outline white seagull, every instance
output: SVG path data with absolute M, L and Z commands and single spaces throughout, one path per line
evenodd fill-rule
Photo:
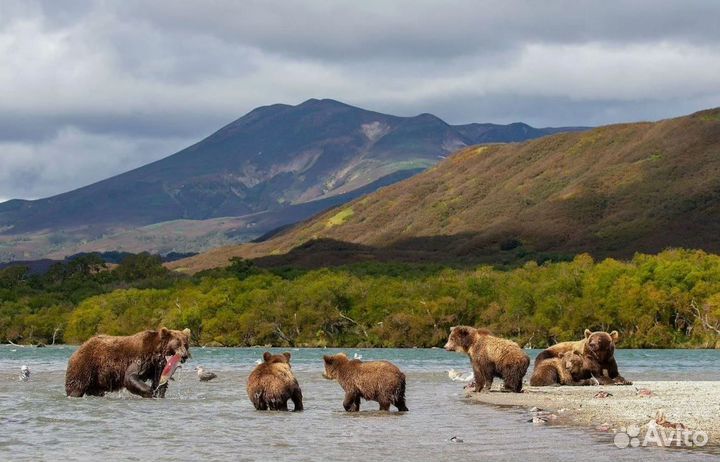
M 473 381 L 474 377 L 473 373 L 469 373 L 465 376 L 460 372 L 453 369 L 451 369 L 446 372 L 448 372 L 448 376 L 452 381 L 457 382 L 468 382 Z

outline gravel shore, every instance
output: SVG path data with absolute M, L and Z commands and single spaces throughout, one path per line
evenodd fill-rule
M 559 424 L 584 426 L 595 430 L 616 433 L 639 427 L 641 437 L 654 425 L 672 432 L 678 423 L 691 432 L 700 431 L 707 433 L 707 447 L 720 448 L 720 381 L 640 381 L 631 386 L 592 386 L 576 387 L 568 386 L 534 387 L 526 386 L 523 393 L 506 393 L 494 390 L 481 393 L 467 392 L 468 397 L 483 403 L 505 406 L 514 406 L 527 408 L 535 424 Z

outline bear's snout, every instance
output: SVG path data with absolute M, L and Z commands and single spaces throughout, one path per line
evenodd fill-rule
M 450 342 L 449 342 L 444 345 L 444 349 L 451 352 L 455 351 L 455 349 L 454 345 Z

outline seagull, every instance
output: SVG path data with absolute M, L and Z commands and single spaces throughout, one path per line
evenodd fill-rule
M 257 359 L 256 361 L 255 359 L 255 364 L 258 365 L 262 364 L 263 361 L 261 359 Z
M 456 443 L 463 443 L 464 441 L 463 439 L 456 436 L 454 436 L 450 438 L 450 441 Z
M 20 380 L 24 382 L 28 381 L 30 377 L 30 373 L 31 373 L 29 368 L 26 364 L 21 366 L 21 371 L 19 377 Z
M 452 381 L 457 382 L 468 382 L 472 381 L 474 377 L 472 373 L 468 373 L 467 375 L 463 376 L 464 375 L 460 372 L 453 369 L 448 370 L 448 376 Z
M 363 356 L 359 354 L 356 352 L 353 357 L 354 359 L 361 360 Z
M 214 379 L 218 376 L 214 373 L 210 372 L 205 372 L 204 368 L 202 366 L 198 366 L 197 368 L 196 366 L 197 374 L 198 376 L 200 381 L 209 381 Z

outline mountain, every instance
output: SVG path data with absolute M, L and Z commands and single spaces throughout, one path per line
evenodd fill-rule
M 656 252 L 668 247 L 679 246 L 720 252 L 720 107 L 686 116 L 657 122 L 611 125 L 580 133 L 563 133 L 520 144 L 473 146 L 462 149 L 434 167 L 418 175 L 321 214 L 260 243 L 227 247 L 175 262 L 171 267 L 191 272 L 225 264 L 229 257 L 259 258 L 259 263 L 312 265 L 372 260 L 441 260 L 510 263 L 529 258 L 563 257 L 586 251 L 596 256 L 630 256 L 635 252 Z
M 296 106 L 278 104 L 257 108 L 196 144 L 168 157 L 120 175 L 60 195 L 38 200 L 13 200 L 0 204 L 0 259 L 22 258 L 64 254 L 90 250 L 109 250 L 190 251 L 202 249 L 209 242 L 206 233 L 213 233 L 212 223 L 202 224 L 195 222 L 226 217 L 244 217 L 235 229 L 226 229 L 215 238 L 219 244 L 255 237 L 273 229 L 308 217 L 322 209 L 357 197 L 359 191 L 366 192 L 410 176 L 432 166 L 443 156 L 461 147 L 480 142 L 512 141 L 542 136 L 558 129 L 537 129 L 521 124 L 503 126 L 488 124 L 453 126 L 428 113 L 412 117 L 399 117 L 365 110 L 332 100 L 311 99 Z M 149 239 L 141 227 L 184 220 L 175 230 L 171 244 L 161 235 Z M 113 248 L 116 237 L 146 248 Z M 182 236 L 187 229 L 192 236 L 186 241 Z M 264 222 L 252 217 L 264 213 Z

